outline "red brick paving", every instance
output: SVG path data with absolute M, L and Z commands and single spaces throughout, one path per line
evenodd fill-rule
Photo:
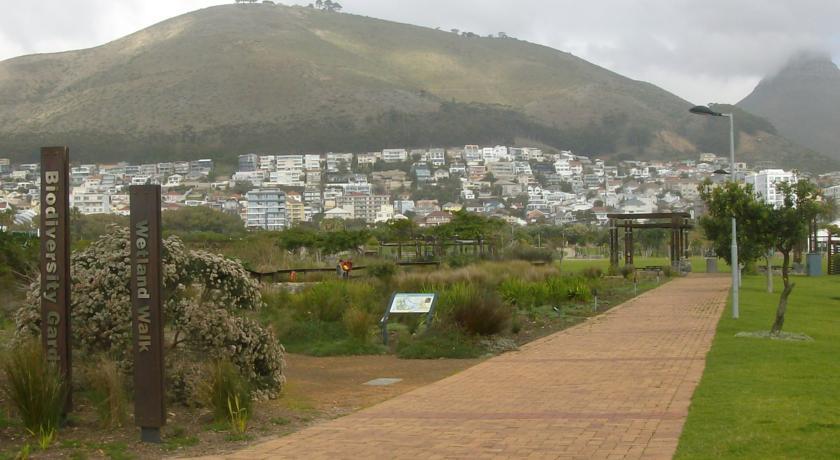
M 705 361 L 729 288 L 729 277 L 696 275 L 671 281 L 581 325 L 532 342 L 518 350 L 488 360 L 455 375 L 345 417 L 328 422 L 224 456 L 233 459 L 304 458 L 309 459 L 434 458 L 672 458 L 694 390 L 702 374 Z

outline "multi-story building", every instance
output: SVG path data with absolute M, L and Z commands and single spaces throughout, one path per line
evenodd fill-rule
M 404 149 L 383 149 L 381 155 L 383 161 L 388 162 L 400 162 L 408 160 L 408 152 Z
M 110 194 L 98 191 L 79 190 L 73 192 L 71 196 L 71 207 L 76 208 L 83 214 L 106 214 L 111 212 L 111 198 Z
M 305 207 L 302 194 L 295 192 L 290 192 L 286 194 L 286 213 L 288 226 L 293 226 L 305 221 L 306 217 Z
M 375 223 L 378 215 L 382 210 L 382 206 L 390 206 L 390 197 L 387 195 L 368 195 L 355 193 L 351 193 L 336 198 L 336 205 L 341 208 L 348 209 L 352 209 L 354 218 L 359 219 L 363 219 L 367 223 Z
M 0 174 L 10 172 L 11 170 L 11 164 L 9 159 L 7 158 L 0 158 Z
M 286 196 L 283 191 L 275 189 L 257 189 L 249 191 L 246 195 L 247 204 L 246 213 L 246 228 L 252 229 L 281 230 L 287 226 L 286 202 Z
M 446 165 L 446 158 L 445 149 L 441 148 L 434 148 L 429 150 L 428 155 L 428 159 L 434 167 L 439 167 Z
M 168 176 L 174 173 L 174 163 L 170 162 L 157 163 L 157 169 L 158 173 L 162 176 Z
M 238 171 L 245 172 L 256 171 L 259 167 L 259 156 L 252 153 L 250 154 L 239 155 L 238 160 Z
M 356 155 L 356 163 L 361 166 L 366 165 L 372 165 L 376 163 L 377 159 L 377 152 L 369 152 L 367 153 L 360 153 Z
M 321 166 L 321 156 L 317 154 L 306 154 L 304 157 L 304 168 L 307 170 L 319 170 Z
M 482 160 L 482 151 L 478 145 L 465 145 L 464 149 L 463 156 L 464 161 L 469 162 L 477 162 Z
M 798 178 L 794 173 L 778 169 L 769 169 L 759 171 L 758 173 L 746 176 L 745 180 L 747 184 L 753 184 L 756 195 L 760 197 L 766 202 L 776 207 L 782 206 L 784 198 L 782 194 L 777 191 L 776 185 L 782 182 L 796 183 Z
M 258 158 L 258 169 L 271 172 L 275 170 L 275 155 L 259 155 Z
M 190 170 L 190 163 L 186 161 L 178 161 L 173 164 L 173 172 L 177 174 L 185 175 L 189 174 Z

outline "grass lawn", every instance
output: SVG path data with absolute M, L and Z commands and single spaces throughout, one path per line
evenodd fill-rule
M 703 377 L 695 393 L 678 449 L 676 458 L 808 458 L 840 458 L 840 288 L 840 277 L 795 277 L 796 286 L 790 298 L 784 331 L 804 333 L 814 338 L 814 342 L 793 342 L 734 337 L 737 332 L 767 330 L 771 327 L 782 282 L 778 276 L 774 281 L 776 294 L 765 293 L 765 276 L 744 276 L 741 294 L 741 319 L 733 321 L 729 305 L 719 324 Z

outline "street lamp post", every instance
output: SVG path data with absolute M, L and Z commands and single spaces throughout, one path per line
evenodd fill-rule
M 734 319 L 739 319 L 739 298 L 740 276 L 740 270 L 738 262 L 738 255 L 736 221 L 734 214 L 731 221 L 732 232 L 731 239 L 731 253 L 732 285 L 732 315 Z M 736 170 L 735 165 L 734 119 L 734 113 L 724 113 L 716 112 L 705 106 L 695 106 L 690 109 L 690 113 L 710 116 L 725 117 L 729 118 L 730 130 L 730 178 L 734 183 Z

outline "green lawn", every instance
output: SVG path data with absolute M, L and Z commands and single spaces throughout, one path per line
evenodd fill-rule
M 814 342 L 790 342 L 733 337 L 739 331 L 770 330 L 781 284 L 780 277 L 775 278 L 776 294 L 765 293 L 765 278 L 761 276 L 744 276 L 741 298 L 741 319 L 733 321 L 729 305 L 719 325 L 701 382 L 695 393 L 676 457 L 705 459 L 716 458 L 840 458 L 840 277 L 795 277 L 796 287 L 791 295 L 784 331 L 805 333 L 814 338 Z

